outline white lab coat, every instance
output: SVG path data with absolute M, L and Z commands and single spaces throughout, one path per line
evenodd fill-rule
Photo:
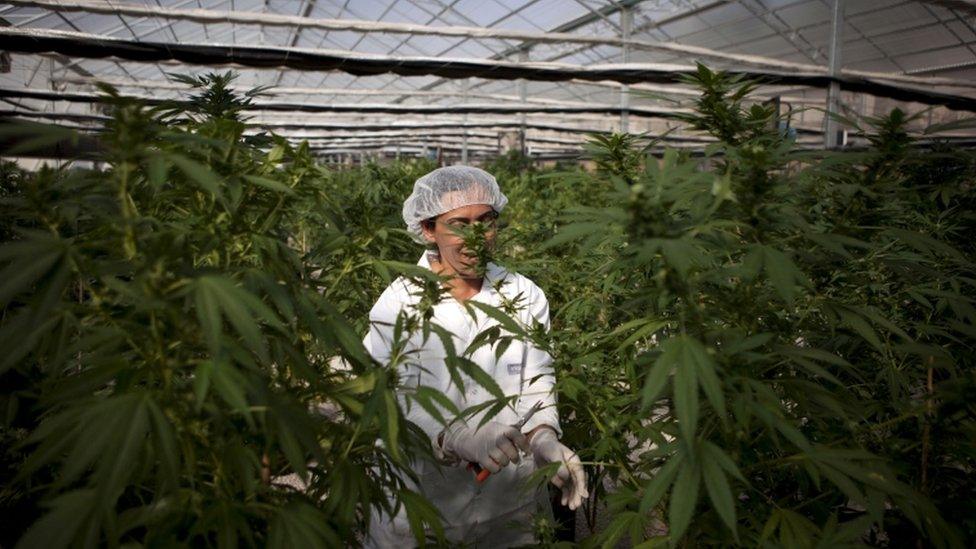
M 544 490 L 525 490 L 522 481 L 535 470 L 532 457 L 523 457 L 519 464 L 511 464 L 479 486 L 465 464 L 447 465 L 420 460 L 413 464 L 420 480 L 419 486 L 414 487 L 435 505 L 443 515 L 448 541 L 482 547 L 504 547 L 531 543 L 530 519 L 535 512 L 552 513 Z M 552 357 L 530 343 L 515 339 L 498 360 L 493 347 L 483 346 L 468 357 L 494 378 L 506 395 L 519 395 L 514 405 L 503 410 L 492 420 L 511 425 L 539 399 L 544 407 L 525 424 L 523 433 L 545 423 L 560 432 L 555 403 Z M 418 385 L 430 386 L 442 392 L 461 410 L 493 398 L 486 389 L 466 378 L 463 392 L 452 382 L 443 359 L 445 353 L 439 337 L 432 333 L 425 343 L 421 333 L 411 334 L 406 361 L 400 365 L 400 403 L 406 410 L 407 419 L 419 425 L 431 438 L 433 445 L 444 426 L 415 403 L 407 408 L 405 394 Z M 500 308 L 503 298 L 519 301 L 517 320 L 526 327 L 538 322 L 549 328 L 548 303 L 543 292 L 530 279 L 489 263 L 482 290 L 470 299 Z M 370 312 L 370 330 L 364 342 L 371 355 L 382 364 L 389 361 L 394 322 L 402 310 L 412 313 L 419 300 L 419 287 L 400 277 L 386 289 Z M 454 347 L 459 354 L 464 351 L 478 333 L 498 323 L 479 310 L 475 318 L 458 302 L 448 296 L 434 306 L 431 321 L 452 333 Z M 416 544 L 402 509 L 394 518 L 382 516 L 372 519 L 366 547 L 412 547 Z M 425 254 L 417 265 L 431 268 Z

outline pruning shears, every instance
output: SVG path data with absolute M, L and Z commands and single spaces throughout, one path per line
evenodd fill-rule
M 516 429 L 520 432 L 526 423 L 542 408 L 543 404 L 542 400 L 539 400 L 512 425 Z M 483 483 L 491 474 L 490 470 L 482 468 L 478 463 L 473 462 L 469 462 L 467 466 L 468 470 L 473 471 L 476 476 L 476 482 L 479 484 Z

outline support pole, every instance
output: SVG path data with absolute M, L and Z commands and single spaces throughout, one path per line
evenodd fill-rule
M 466 165 L 468 164 L 468 131 L 467 127 L 468 119 L 468 115 L 466 112 L 463 116 L 463 120 L 464 126 L 463 133 L 461 157 L 461 164 Z M 463 103 L 467 104 L 468 79 L 461 80 Z
M 519 149 L 523 157 L 526 153 L 526 113 L 522 112 L 519 118 L 520 123 L 519 136 Z M 521 104 L 525 104 L 527 97 L 527 81 L 521 78 L 518 82 L 518 90 Z M 520 51 L 518 59 L 521 62 L 527 62 L 529 59 L 529 51 L 527 48 Z
M 829 69 L 831 77 L 836 77 L 840 74 L 842 65 L 841 53 L 842 47 L 842 35 L 844 23 L 844 0 L 833 0 L 832 9 L 830 42 L 829 43 Z M 839 125 L 830 115 L 840 111 L 840 86 L 838 82 L 834 81 L 830 83 L 828 91 L 824 141 L 825 148 L 830 149 L 838 147 L 839 143 L 838 137 Z
M 620 129 L 621 133 L 629 133 L 629 88 L 626 84 L 620 87 Z M 621 38 L 626 41 L 630 39 L 633 17 L 633 10 L 629 7 L 625 7 L 620 10 Z M 631 46 L 625 43 L 622 47 L 622 63 L 629 63 L 631 55 Z

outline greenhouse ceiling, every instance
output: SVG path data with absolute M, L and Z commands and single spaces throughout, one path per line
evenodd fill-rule
M 976 110 L 976 0 L 530 0 L 521 2 L 498 0 L 17 0 L 0 3 L 0 97 L 2 114 L 93 128 L 104 119 L 95 82 L 110 83 L 123 93 L 153 101 L 179 97 L 187 89 L 171 75 L 235 70 L 239 87 L 273 86 L 249 114 L 255 123 L 296 139 L 310 139 L 323 152 L 460 146 L 461 138 L 473 154 L 496 154 L 513 135 L 523 135 L 529 153 L 556 154 L 578 150 L 588 131 L 665 132 L 674 145 L 701 146 L 704 140 L 674 120 L 697 94 L 680 81 L 699 62 L 763 79 L 756 100 L 779 100 L 784 109 L 796 109 L 791 121 L 803 144 L 821 146 L 837 132 L 827 131 L 823 108 L 871 116 L 898 106 L 910 112 L 925 111 L 923 123 L 955 121 Z

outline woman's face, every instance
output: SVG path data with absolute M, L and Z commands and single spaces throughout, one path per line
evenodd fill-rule
M 445 271 L 441 274 L 454 275 L 467 279 L 483 277 L 478 268 L 478 259 L 474 251 L 466 248 L 463 239 L 457 234 L 457 230 L 476 222 L 485 223 L 489 229 L 486 234 L 489 247 L 494 245 L 495 234 L 494 221 L 498 216 L 491 206 L 483 204 L 477 204 L 454 209 L 435 217 L 433 222 L 421 224 L 426 241 L 436 244 L 440 257 L 440 262 Z

